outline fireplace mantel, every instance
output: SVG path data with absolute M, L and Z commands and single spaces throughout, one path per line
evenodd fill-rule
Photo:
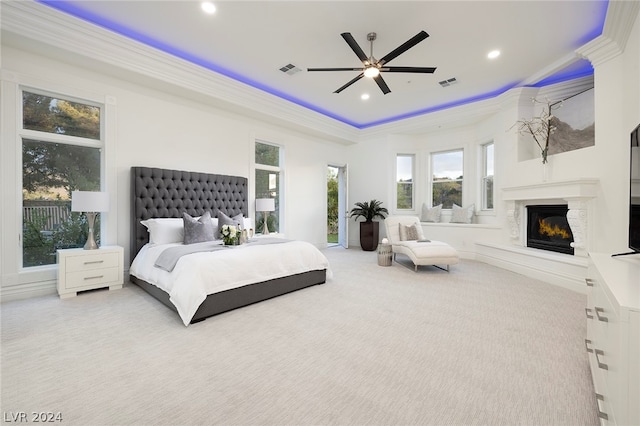
M 582 250 L 576 251 L 576 255 L 586 256 L 586 250 L 588 246 L 588 202 L 597 196 L 599 180 L 595 178 L 581 178 L 576 180 L 562 181 L 551 181 L 528 185 L 503 188 L 503 199 L 506 203 L 506 214 L 510 229 L 510 235 L 512 239 L 521 243 L 522 228 L 525 224 L 521 224 L 521 217 L 525 217 L 524 210 L 527 204 L 538 201 L 562 201 L 567 203 L 568 207 L 567 218 L 573 234 L 574 240 L 572 247 Z
M 568 200 L 574 198 L 584 198 L 588 199 L 596 197 L 599 180 L 595 178 L 579 178 L 581 179 L 566 181 L 553 181 L 521 186 L 503 188 L 503 201 L 529 201 L 547 199 L 561 199 Z

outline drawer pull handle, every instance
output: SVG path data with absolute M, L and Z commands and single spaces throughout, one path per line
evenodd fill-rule
M 84 280 L 87 280 L 100 279 L 104 277 L 104 275 L 98 275 L 100 276 L 95 276 L 85 277 Z
M 585 339 L 585 345 L 587 352 L 593 352 L 593 349 L 592 349 L 588 346 L 592 343 L 591 340 L 587 339 Z
M 608 370 L 608 365 L 604 363 L 601 362 L 599 356 L 604 356 L 604 352 L 602 350 L 596 349 L 595 351 L 595 355 L 597 363 L 598 363 L 598 367 L 605 370 Z
M 598 414 L 598 417 L 604 419 L 604 420 L 608 420 L 608 415 L 604 412 L 600 410 L 600 401 L 604 401 L 604 397 L 600 394 L 596 393 L 596 402 Z
M 97 260 L 95 261 L 85 261 L 84 264 L 86 265 L 93 264 L 97 264 L 102 263 L 105 261 L 103 260 Z
M 592 310 L 589 308 L 585 308 L 586 318 L 588 319 L 592 319 L 594 318 L 593 315 L 591 315 Z
M 599 307 L 595 307 L 595 310 L 594 308 L 597 317 L 599 321 L 606 322 L 608 322 L 608 318 L 604 316 L 602 316 L 599 314 L 604 312 L 604 309 Z
M 589 278 L 585 278 L 586 285 L 590 287 L 593 287 L 594 285 L 594 280 L 593 280 Z

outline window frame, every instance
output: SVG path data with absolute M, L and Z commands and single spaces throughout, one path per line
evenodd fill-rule
M 252 177 L 253 181 L 252 190 L 254 194 L 254 201 L 249 211 L 253 212 L 253 217 L 254 229 L 256 229 L 257 212 L 255 210 L 255 199 L 262 197 L 262 195 L 257 193 L 256 183 L 256 171 L 261 170 L 278 174 L 278 181 L 279 185 L 278 192 L 278 198 L 276 203 L 277 219 L 277 233 L 285 233 L 284 207 L 285 201 L 285 172 L 285 150 L 283 145 L 271 142 L 261 138 L 253 138 L 253 150 L 251 151 L 252 159 Z M 258 144 L 267 145 L 278 148 L 278 162 L 279 166 L 275 166 L 258 163 L 256 161 L 256 149 Z
M 412 153 L 396 153 L 395 159 L 394 170 L 395 178 L 394 193 L 394 209 L 395 211 L 404 213 L 416 211 L 416 155 Z M 411 160 L 411 182 L 401 182 L 404 184 L 410 183 L 411 187 L 411 207 L 406 209 L 398 207 L 398 185 L 401 183 L 398 179 L 398 159 L 401 157 L 409 157 Z
M 481 170 L 479 183 L 480 187 L 481 210 L 490 212 L 495 210 L 495 145 L 494 140 L 481 145 Z M 492 156 L 493 172 L 490 176 L 488 173 L 488 149 L 491 145 L 492 149 Z M 488 206 L 487 188 L 486 183 L 490 179 L 492 191 L 491 192 L 492 197 L 491 201 L 492 207 Z
M 465 169 L 465 149 L 462 147 L 458 148 L 450 149 L 439 151 L 433 151 L 429 153 L 429 165 L 428 184 L 429 192 L 428 197 L 429 203 L 429 207 L 433 207 L 434 183 L 438 183 L 434 179 L 434 156 L 457 152 L 462 153 L 461 172 L 462 179 L 454 179 L 451 181 L 460 183 L 461 192 L 460 197 L 460 206 L 464 208 L 465 187 L 464 181 Z M 442 211 L 451 211 L 453 207 L 447 208 L 443 206 Z
M 17 120 L 16 133 L 17 151 L 18 155 L 17 166 L 20 171 L 18 184 L 21 195 L 24 187 L 22 179 L 22 172 L 23 160 L 22 153 L 25 140 L 32 140 L 47 143 L 52 143 L 98 149 L 100 156 L 100 190 L 105 192 L 105 172 L 106 168 L 105 141 L 105 124 L 106 104 L 90 99 L 86 99 L 77 96 L 64 94 L 57 91 L 42 89 L 29 85 L 17 85 L 17 95 L 19 106 L 16 111 Z M 94 139 L 24 128 L 24 119 L 23 98 L 25 92 L 69 101 L 99 108 L 100 114 L 99 118 L 100 122 L 100 139 Z M 57 262 L 49 264 L 34 266 L 24 266 L 24 237 L 23 233 L 24 217 L 22 213 L 24 208 L 23 197 L 19 195 L 18 200 L 19 241 L 18 250 L 19 270 L 25 272 L 57 267 Z M 101 245 L 106 240 L 105 236 L 106 220 L 100 220 Z

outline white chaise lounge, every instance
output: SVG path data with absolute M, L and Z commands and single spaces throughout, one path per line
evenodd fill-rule
M 457 264 L 459 260 L 458 252 L 452 247 L 444 242 L 436 241 L 423 241 L 425 240 L 419 218 L 415 216 L 390 216 L 385 219 L 385 225 L 387 237 L 392 246 L 393 258 L 395 259 L 397 254 L 402 254 L 408 256 L 414 264 L 414 271 L 417 271 L 419 265 L 432 265 L 444 270 L 449 271 L 449 265 Z M 414 226 L 415 232 L 411 231 Z M 442 265 L 446 266 L 446 269 L 441 266 Z

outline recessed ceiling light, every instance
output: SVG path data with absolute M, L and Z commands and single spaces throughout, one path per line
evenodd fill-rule
M 361 99 L 364 100 L 368 100 L 370 97 L 370 95 L 366 93 L 365 93 L 361 95 Z
M 216 9 L 215 5 L 211 2 L 206 1 L 201 3 L 201 7 L 203 11 L 209 14 L 214 14 L 216 10 Z
M 490 59 L 494 59 L 500 56 L 501 52 L 498 50 L 492 50 L 494 51 L 490 51 L 487 56 Z

